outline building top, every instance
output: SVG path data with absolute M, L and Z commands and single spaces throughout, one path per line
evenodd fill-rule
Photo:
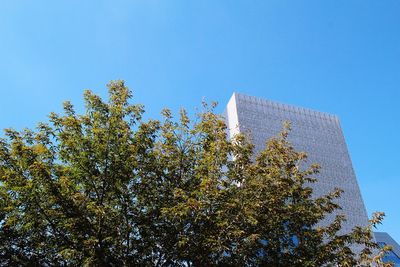
M 234 99 L 240 102 L 243 101 L 253 105 L 265 106 L 274 109 L 286 112 L 289 112 L 320 119 L 327 120 L 337 123 L 339 123 L 339 119 L 337 115 L 330 114 L 325 112 L 322 112 L 307 108 L 299 107 L 298 106 L 285 104 L 278 102 L 251 96 L 240 93 L 234 92 L 232 96 L 230 101 Z

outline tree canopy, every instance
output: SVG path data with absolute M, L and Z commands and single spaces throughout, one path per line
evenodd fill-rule
M 36 129 L 19 131 L 6 128 L 4 138 L 0 139 L 0 265 L 65 266 L 344 266 L 370 265 L 391 266 L 382 262 L 382 256 L 388 248 L 378 251 L 378 246 L 373 240 L 372 228 L 382 220 L 383 214 L 378 212 L 367 227 L 355 227 L 351 233 L 339 234 L 344 217 L 339 215 L 331 224 L 323 226 L 319 223 L 329 214 L 341 208 L 334 202 L 341 194 L 340 188 L 319 198 L 313 198 L 311 184 L 317 182 L 315 176 L 319 171 L 318 164 L 306 165 L 307 153 L 296 151 L 289 141 L 290 125 L 284 126 L 281 134 L 267 141 L 264 150 L 254 157 L 252 143 L 245 135 L 239 134 L 229 140 L 224 119 L 214 112 L 214 104 L 205 105 L 193 120 L 183 109 L 176 120 L 169 109 L 162 110 L 162 120 L 143 120 L 144 107 L 130 103 L 132 95 L 122 80 L 109 83 L 109 100 L 105 101 L 88 90 L 84 94 L 86 109 L 84 114 L 77 114 L 70 102 L 64 102 L 64 114 L 50 114 L 48 123 L 39 123 Z M 363 246 L 362 252 L 357 255 L 350 248 L 355 245 Z

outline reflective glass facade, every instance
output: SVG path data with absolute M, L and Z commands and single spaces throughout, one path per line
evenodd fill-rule
M 336 187 L 343 189 L 344 193 L 338 201 L 342 208 L 338 213 L 346 215 L 347 221 L 342 228 L 344 232 L 350 231 L 355 225 L 366 225 L 368 221 L 367 213 L 360 192 L 340 124 L 337 116 L 262 99 L 241 94 L 234 93 L 227 105 L 226 112 L 226 119 L 231 137 L 238 132 L 247 133 L 254 142 L 256 153 L 264 147 L 266 140 L 278 134 L 282 129 L 283 121 L 290 121 L 292 125 L 292 130 L 290 138 L 296 149 L 307 152 L 309 156 L 308 163 L 318 163 L 322 169 L 317 183 L 312 185 L 316 196 L 328 193 Z M 332 214 L 326 220 L 325 224 L 332 220 L 336 214 Z
M 391 262 L 395 264 L 394 267 L 400 267 L 400 247 L 397 243 L 388 233 L 382 232 L 375 232 L 374 234 L 376 240 L 381 247 L 386 246 L 384 245 L 389 245 L 392 247 L 393 251 L 388 253 L 384 258 L 385 263 L 386 262 Z

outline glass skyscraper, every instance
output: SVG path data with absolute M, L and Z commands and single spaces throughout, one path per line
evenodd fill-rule
M 241 94 L 234 93 L 228 103 L 225 114 L 229 131 L 231 137 L 240 132 L 248 134 L 255 145 L 255 153 L 259 152 L 264 147 L 266 140 L 277 135 L 282 129 L 284 120 L 292 123 L 292 131 L 289 135 L 289 139 L 297 150 L 308 152 L 308 163 L 318 163 L 321 167 L 321 173 L 317 176 L 318 182 L 312 185 L 316 197 L 332 191 L 335 187 L 342 188 L 344 192 L 338 202 L 343 209 L 328 216 L 322 224 L 326 224 L 332 221 L 335 215 L 339 213 L 345 215 L 347 219 L 342 228 L 343 233 L 348 232 L 356 225 L 365 226 L 368 222 L 367 214 L 350 158 L 338 117 L 329 114 L 275 102 Z
M 382 247 L 386 245 L 390 245 L 392 247 L 392 251 L 385 255 L 384 260 L 386 262 L 390 262 L 394 263 L 394 267 L 400 267 L 400 247 L 397 243 L 388 233 L 384 232 L 375 232 L 374 234 L 375 236 L 376 242 Z

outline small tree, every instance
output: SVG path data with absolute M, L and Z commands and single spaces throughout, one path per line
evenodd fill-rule
M 287 124 L 279 136 L 268 141 L 264 150 L 253 161 L 253 146 L 243 134 L 228 140 L 223 118 L 213 112 L 214 105 L 205 105 L 195 121 L 191 121 L 183 109 L 177 122 L 168 109 L 162 112 L 163 120 L 142 121 L 143 106 L 130 104 L 131 93 L 121 80 L 109 84 L 109 102 L 105 102 L 89 91 L 85 91 L 86 112 L 81 115 L 76 114 L 70 102 L 64 103 L 64 115 L 50 114 L 49 124 L 40 123 L 35 131 L 27 130 L 19 132 L 7 128 L 4 138 L 0 140 L 0 265 L 73 266 L 83 265 L 90 266 L 343 266 L 370 265 L 391 266 L 380 261 L 387 248 L 377 255 L 378 245 L 372 241 L 372 227 L 381 222 L 383 213 L 377 213 L 366 228 L 356 227 L 351 233 L 338 235 L 344 218 L 339 215 L 331 225 L 323 227 L 318 223 L 340 207 L 333 201 L 341 195 L 340 189 L 318 198 L 313 198 L 309 184 L 317 181 L 313 177 L 319 170 L 317 164 L 303 170 L 306 154 L 295 150 L 287 139 L 290 128 Z M 364 249 L 360 255 L 355 255 L 350 248 L 355 244 L 363 245 Z

